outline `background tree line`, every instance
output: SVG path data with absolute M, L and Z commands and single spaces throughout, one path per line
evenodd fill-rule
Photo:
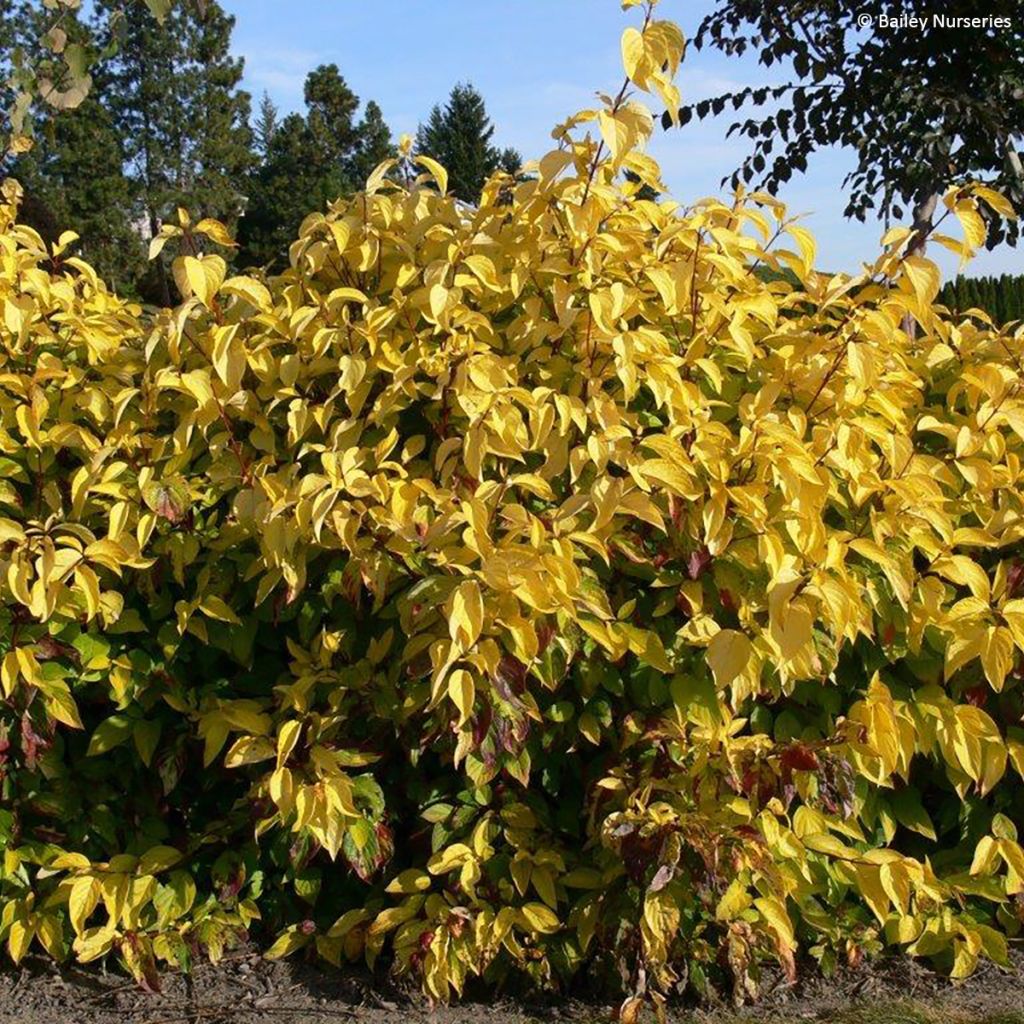
M 938 296 L 938 301 L 959 313 L 975 307 L 986 311 L 999 325 L 1018 320 L 1024 320 L 1024 275 L 1004 274 L 1000 276 L 969 277 L 961 275 L 945 283 Z
M 16 99 L 13 85 L 20 65 L 46 66 L 58 45 L 60 58 L 87 66 L 91 87 L 75 105 L 50 117 L 38 95 L 35 140 L 28 152 L 10 152 L 0 160 L 0 176 L 16 176 L 25 189 L 24 219 L 50 240 L 69 227 L 81 234 L 80 251 L 120 292 L 169 304 L 173 290 L 165 262 L 147 260 L 147 240 L 178 205 L 229 224 L 239 242 L 236 264 L 262 266 L 281 260 L 305 215 L 360 187 L 374 167 L 393 153 L 392 135 L 379 106 L 371 98 L 362 104 L 334 63 L 313 68 L 305 80 L 304 111 L 281 116 L 266 93 L 257 105 L 241 86 L 245 62 L 230 52 L 235 20 L 216 2 L 170 5 L 159 23 L 147 5 L 97 0 L 88 14 L 64 9 L 55 35 L 53 13 L 36 0 L 0 0 L 0 103 L 7 109 Z M 482 98 L 469 84 L 457 84 L 445 104 L 435 105 L 417 134 L 416 148 L 442 161 L 450 170 L 450 191 L 473 203 L 488 175 L 499 166 L 513 172 L 520 165 L 517 152 L 492 145 L 493 129 Z M 69 47 L 81 56 L 68 59 Z

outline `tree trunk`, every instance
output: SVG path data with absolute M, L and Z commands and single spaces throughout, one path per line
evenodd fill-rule
M 933 226 L 933 218 L 940 196 L 939 192 L 933 192 L 915 205 L 913 213 L 913 232 L 907 251 L 907 256 L 923 256 L 926 249 L 927 240 Z M 913 341 L 916 337 L 917 329 L 917 323 L 911 315 L 907 314 L 904 318 L 902 326 L 909 339 Z
M 908 250 L 908 255 L 924 255 L 928 235 L 932 229 L 934 213 L 941 194 L 934 192 L 915 206 L 913 213 L 914 220 L 913 225 L 914 235 Z

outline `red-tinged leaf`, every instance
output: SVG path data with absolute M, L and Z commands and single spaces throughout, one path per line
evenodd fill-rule
M 80 655 L 76 648 L 49 635 L 45 635 L 36 642 L 35 653 L 37 660 L 41 662 L 61 658 L 67 658 L 76 664 L 80 664 Z
M 175 525 L 182 523 L 187 518 L 190 502 L 190 497 L 187 487 L 182 483 L 175 481 L 153 482 L 143 488 L 142 497 L 148 507 L 160 517 Z
M 983 708 L 987 702 L 992 689 L 986 684 L 980 684 L 965 691 L 964 696 L 968 703 L 978 708 Z
M 814 751 L 804 744 L 800 743 L 795 743 L 786 747 L 781 756 L 780 762 L 784 771 L 816 771 L 819 767 L 819 761 Z
M 711 553 L 706 546 L 703 546 L 690 554 L 687 564 L 687 570 L 689 577 L 693 580 L 699 579 L 708 569 L 711 565 L 713 560 Z
M 1007 598 L 1013 598 L 1018 594 L 1024 584 L 1024 562 L 1015 561 L 1010 567 L 1007 573 L 1006 592 Z
M 665 888 L 673 878 L 675 874 L 675 870 L 673 866 L 666 864 L 659 867 L 648 887 L 648 891 L 652 893 L 658 892 Z

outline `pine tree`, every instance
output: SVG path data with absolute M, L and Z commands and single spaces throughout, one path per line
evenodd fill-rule
M 311 159 L 312 137 L 305 120 L 301 114 L 290 114 L 283 119 L 270 141 L 264 158 L 249 180 L 249 201 L 239 227 L 240 261 L 243 266 L 264 265 L 276 260 L 282 261 L 301 221 L 306 214 L 323 205 L 326 199 L 319 174 Z
M 967 287 L 967 280 L 963 274 L 958 274 L 956 279 L 955 290 L 955 297 L 953 302 L 953 306 L 958 312 L 962 312 L 971 307 Z
M 201 15 L 190 20 L 189 65 L 185 73 L 193 76 L 195 87 L 189 94 L 191 151 L 188 172 L 191 177 L 188 188 L 194 210 L 232 223 L 241 211 L 243 204 L 242 181 L 254 162 L 252 133 L 249 125 L 251 97 L 239 88 L 244 70 L 244 60 L 231 56 L 230 45 L 235 18 L 224 13 L 219 4 L 206 2 Z
M 1017 321 L 1024 319 L 1024 276 L 1020 275 L 1015 275 L 1011 280 L 1010 320 Z
M 213 0 L 201 5 L 176 5 L 164 23 L 160 26 L 142 3 L 124 7 L 117 55 L 109 62 L 110 106 L 115 131 L 125 142 L 127 166 L 137 189 L 137 218 L 146 233 L 154 234 L 177 205 L 230 223 L 241 213 L 245 198 L 241 187 L 253 159 L 248 94 L 239 89 L 244 63 L 230 54 L 230 36 L 235 21 Z M 143 291 L 163 304 L 173 301 L 167 271 L 161 259 L 152 269 Z M 101 16 L 121 0 L 98 0 Z
M 356 127 L 354 118 L 359 105 L 359 98 L 349 87 L 335 64 L 319 66 L 307 76 L 304 93 L 307 110 L 306 122 L 312 145 L 311 151 L 307 156 L 325 183 L 326 191 L 335 198 L 353 187 L 348 177 L 349 163 L 357 147 Z
M 999 323 L 1005 323 L 1010 319 L 1009 312 L 1009 293 L 1010 281 L 1008 273 L 1002 273 L 997 282 L 996 318 Z
M 79 233 L 78 253 L 91 263 L 108 283 L 124 294 L 134 295 L 138 278 L 145 271 L 146 259 L 142 240 L 130 217 L 135 191 L 124 171 L 119 140 L 95 88 L 79 107 L 49 121 L 49 137 L 31 151 L 15 170 L 28 198 L 25 219 L 37 227 L 49 242 L 66 229 Z
M 83 104 L 54 118 L 42 109 L 35 144 L 28 153 L 0 162 L 0 178 L 9 174 L 17 178 L 25 189 L 20 218 L 39 232 L 47 242 L 53 242 L 66 229 L 81 236 L 74 250 L 88 260 L 106 280 L 126 294 L 134 293 L 134 282 L 146 263 L 141 239 L 132 224 L 133 184 L 125 173 L 123 148 L 106 104 L 109 82 L 101 64 L 93 68 L 94 84 Z M 30 2 L 0 2 L 0 67 L 9 66 L 15 47 L 20 47 L 35 64 L 47 55 L 41 52 L 41 38 L 53 20 L 52 13 Z M 61 20 L 68 42 L 92 48 L 87 27 L 70 11 Z
M 515 149 L 511 147 L 506 147 L 500 151 L 498 162 L 498 168 L 506 173 L 514 176 L 518 174 L 522 166 L 522 158 L 520 153 Z
M 391 153 L 390 133 L 377 103 L 367 102 L 361 121 L 355 120 L 360 100 L 347 85 L 336 65 L 321 65 L 307 76 L 304 93 L 308 113 L 288 115 L 276 128 L 261 161 L 249 178 L 249 202 L 239 227 L 240 259 L 243 264 L 260 266 L 283 263 L 289 246 L 305 216 L 361 186 L 374 166 Z
M 278 109 L 265 90 L 260 102 L 253 129 L 253 133 L 256 149 L 260 155 L 265 156 L 267 152 L 279 125 Z
M 391 141 L 391 132 L 383 118 L 383 114 L 377 103 L 371 100 L 367 102 L 360 122 L 357 128 L 357 144 L 355 152 L 351 158 L 348 177 L 355 187 L 359 187 L 380 163 L 394 155 L 395 149 Z
M 996 307 L 996 295 L 995 280 L 990 276 L 986 276 L 981 279 L 981 308 L 990 314 L 990 316 L 994 316 Z
M 495 130 L 487 114 L 483 98 L 470 84 L 457 84 L 452 90 L 445 106 L 434 105 L 426 122 L 417 131 L 416 151 L 437 159 L 448 170 L 448 190 L 465 202 L 476 203 L 484 184 L 491 174 L 500 167 L 514 174 L 521 162 L 518 153 L 511 149 L 499 150 L 490 143 Z
M 448 135 L 445 113 L 440 104 L 434 104 L 430 111 L 426 123 L 421 123 L 418 127 L 415 143 L 415 152 L 430 156 L 444 163 L 444 157 L 447 153 Z

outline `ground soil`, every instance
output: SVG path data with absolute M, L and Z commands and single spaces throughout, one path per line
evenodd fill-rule
M 364 974 L 332 970 L 298 962 L 265 962 L 255 952 L 230 955 L 219 965 L 200 964 L 189 976 L 165 974 L 160 994 L 145 993 L 126 977 L 97 968 L 59 967 L 41 959 L 28 958 L 19 969 L 0 971 L 0 1024 L 266 1024 L 396 1024 L 407 1021 L 417 1024 L 553 1024 L 567 1022 L 600 1024 L 613 1018 L 613 1007 L 577 1001 L 534 1005 L 522 1002 L 464 1003 L 460 1006 L 432 1009 L 416 994 L 379 986 Z M 1024 954 L 1019 954 L 1010 972 L 986 964 L 971 978 L 957 985 L 906 959 L 890 959 L 826 980 L 809 969 L 797 986 L 768 982 L 757 1005 L 737 1010 L 731 1007 L 674 1008 L 669 1019 L 677 1024 L 741 1024 L 818 1021 L 841 1024 L 1024 1024 Z

